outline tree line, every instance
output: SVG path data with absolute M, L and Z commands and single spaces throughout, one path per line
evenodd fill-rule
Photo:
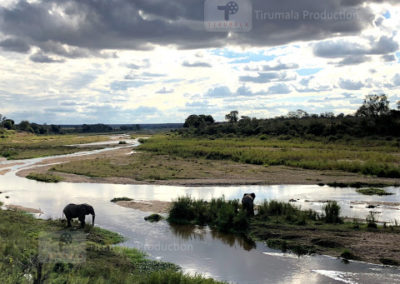
M 210 115 L 191 115 L 185 120 L 184 129 L 178 130 L 180 134 L 186 135 L 243 136 L 262 135 L 260 134 L 273 135 L 285 135 L 289 137 L 328 136 L 332 138 L 340 138 L 346 135 L 351 136 L 361 137 L 377 135 L 382 136 L 400 137 L 400 100 L 397 104 L 397 110 L 390 109 L 387 95 L 370 95 L 366 96 L 363 103 L 353 115 L 336 114 L 329 112 L 318 114 L 310 114 L 301 109 L 289 112 L 287 115 L 266 119 L 251 118 L 247 116 L 240 116 L 237 110 L 232 111 L 225 116 L 225 122 L 215 122 L 214 118 Z
M 11 130 L 16 130 L 38 134 L 55 134 L 78 133 L 104 133 L 116 131 L 137 131 L 141 129 L 141 126 L 137 124 L 133 125 L 122 125 L 118 127 L 114 128 L 108 125 L 102 124 L 87 124 L 65 127 L 58 125 L 50 124 L 52 125 L 32 123 L 26 120 L 21 121 L 19 124 L 15 124 L 14 120 L 8 118 L 0 114 L 0 128 Z

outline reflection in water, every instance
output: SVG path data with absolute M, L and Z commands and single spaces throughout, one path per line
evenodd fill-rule
M 184 225 L 170 224 L 171 232 L 175 235 L 185 240 L 199 240 L 203 241 L 204 239 L 205 234 L 207 233 L 204 227 L 202 227 L 195 225 Z
M 238 247 L 242 248 L 247 251 L 254 249 L 257 247 L 255 242 L 248 238 L 244 236 L 237 235 L 224 233 L 211 229 L 206 226 L 190 225 L 184 225 L 170 224 L 170 226 L 172 233 L 181 238 L 185 240 L 198 240 L 202 241 L 205 239 L 205 235 L 210 234 L 213 240 L 218 240 L 225 244 L 229 245 L 231 247 Z
M 211 235 L 213 239 L 218 239 L 222 241 L 223 243 L 227 244 L 232 247 L 236 247 L 237 245 L 247 251 L 249 251 L 257 248 L 256 243 L 252 240 L 244 236 L 240 236 L 236 235 L 223 233 L 213 230 L 211 230 Z

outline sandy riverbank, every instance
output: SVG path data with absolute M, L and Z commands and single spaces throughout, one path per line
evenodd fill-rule
M 138 180 L 131 177 L 118 176 L 102 177 L 93 177 L 62 172 L 51 172 L 57 175 L 63 177 L 65 182 L 82 183 L 101 183 L 124 184 L 149 184 L 183 186 L 217 186 L 248 185 L 311 184 L 340 182 L 341 183 L 351 183 L 358 182 L 367 183 L 400 184 L 400 179 L 380 178 L 351 173 L 336 171 L 324 171 L 310 170 L 280 166 L 272 166 L 268 167 L 223 161 L 208 160 L 198 161 L 191 159 L 169 159 L 164 156 L 154 156 L 145 163 L 136 164 L 129 173 L 135 172 L 142 173 L 142 170 L 148 170 L 148 165 L 152 163 L 151 170 L 155 172 L 165 172 L 171 169 L 176 169 L 182 173 L 186 171 L 185 176 L 170 177 L 163 179 L 142 179 Z M 109 159 L 114 166 L 123 166 L 135 158 L 131 148 L 111 150 L 107 152 L 84 156 L 55 158 L 41 162 L 35 165 L 35 168 L 25 169 L 18 172 L 18 176 L 24 177 L 33 172 L 38 173 L 46 173 L 54 166 L 47 164 L 54 163 L 65 163 L 77 161 L 100 159 L 99 160 Z

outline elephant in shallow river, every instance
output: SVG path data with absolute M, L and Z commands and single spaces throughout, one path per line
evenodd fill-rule
M 91 214 L 92 216 L 92 225 L 94 225 L 95 218 L 95 214 L 94 210 L 92 206 L 88 204 L 69 204 L 64 208 L 63 212 L 66 218 L 68 223 L 68 227 L 71 227 L 71 220 L 74 218 L 78 218 L 81 224 L 81 227 L 84 228 L 85 224 L 85 216 Z
M 242 208 L 247 211 L 247 215 L 250 216 L 254 216 L 254 200 L 256 196 L 254 193 L 246 193 L 243 195 L 242 202 Z

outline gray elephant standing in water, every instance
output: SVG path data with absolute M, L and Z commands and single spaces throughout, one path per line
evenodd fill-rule
M 80 205 L 74 204 L 69 204 L 64 208 L 63 212 L 66 218 L 68 223 L 68 227 L 71 227 L 71 220 L 74 218 L 78 218 L 81 224 L 81 227 L 84 228 L 85 226 L 85 216 L 91 214 L 92 216 L 92 225 L 94 226 L 95 217 L 95 213 L 93 208 L 91 205 L 85 204 L 78 204 Z
M 243 195 L 242 202 L 242 208 L 247 211 L 247 215 L 250 216 L 254 216 L 254 200 L 256 196 L 254 193 L 246 193 Z

